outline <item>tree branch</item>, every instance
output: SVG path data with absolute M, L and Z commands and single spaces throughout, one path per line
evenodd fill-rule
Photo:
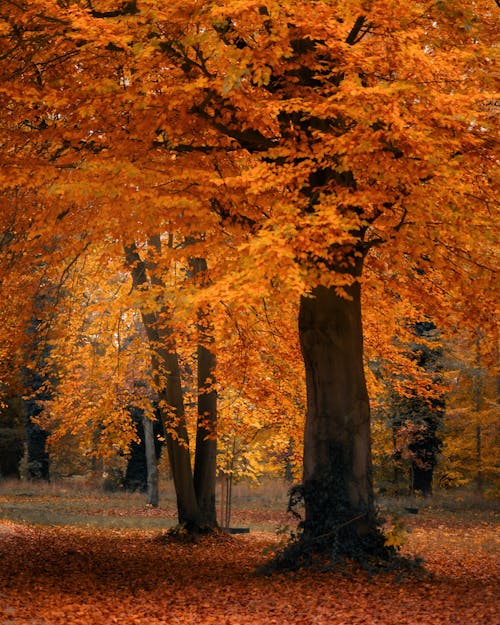
M 366 34 L 367 30 L 360 35 L 360 33 L 366 21 L 366 16 L 359 16 L 356 20 L 349 34 L 346 39 L 346 43 L 350 45 L 354 45 L 360 41 L 362 37 Z
M 87 5 L 89 9 L 92 16 L 97 19 L 120 17 L 130 15 L 135 15 L 140 11 L 137 7 L 137 0 L 129 0 L 125 2 L 118 8 L 114 10 L 110 11 L 98 11 L 93 8 L 91 0 L 87 0 Z

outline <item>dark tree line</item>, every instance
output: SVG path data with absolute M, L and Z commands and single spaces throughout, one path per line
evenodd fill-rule
M 444 396 L 423 397 L 416 394 L 412 396 L 405 396 L 392 391 L 390 395 L 389 410 L 395 441 L 403 428 L 408 432 L 405 445 L 409 459 L 409 489 L 412 494 L 419 493 L 425 496 L 432 494 L 433 473 L 442 447 L 440 432 L 445 410 Z M 415 323 L 414 329 L 415 339 L 410 347 L 418 366 L 431 376 L 432 383 L 440 383 L 440 377 L 442 350 L 438 345 L 430 347 L 429 342 L 437 342 L 437 328 L 431 321 Z M 398 445 L 394 451 L 395 471 L 395 481 L 398 481 L 404 450 Z
M 137 442 L 133 441 L 130 446 L 130 456 L 127 465 L 124 478 L 123 485 L 126 490 L 132 492 L 136 491 L 145 492 L 148 490 L 148 466 L 146 454 L 146 438 L 144 424 L 145 413 L 143 409 L 134 406 L 130 408 L 130 415 L 133 421 L 139 441 Z M 160 459 L 162 448 L 162 443 L 159 437 L 164 437 L 164 430 L 157 406 L 155 412 L 155 418 L 152 429 L 156 462 Z

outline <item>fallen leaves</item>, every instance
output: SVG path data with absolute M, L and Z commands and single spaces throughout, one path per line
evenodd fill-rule
M 498 553 L 490 548 L 496 542 L 495 523 L 466 524 L 464 528 L 424 519 L 412 533 L 409 548 L 425 557 L 428 572 L 420 577 L 406 577 L 398 582 L 393 575 L 381 575 L 371 579 L 362 571 L 351 577 L 339 571 L 326 573 L 304 571 L 270 577 L 258 577 L 254 568 L 265 559 L 262 552 L 278 539 L 267 533 L 218 538 L 206 537 L 196 544 L 162 543 L 154 532 L 120 531 L 37 527 L 3 523 L 0 537 L 0 624 L 5 625 L 34 625 L 91 624 L 152 625 L 214 623 L 232 625 L 265 623 L 355 625 L 430 624 L 455 625 L 460 623 L 490 625 L 498 624 Z

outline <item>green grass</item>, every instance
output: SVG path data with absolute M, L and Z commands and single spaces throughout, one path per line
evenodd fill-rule
M 52 483 L 0 479 L 0 519 L 31 524 L 55 526 L 92 527 L 106 529 L 162 530 L 175 526 L 177 520 L 174 488 L 171 482 L 165 481 L 160 488 L 160 508 L 154 509 L 146 506 L 146 497 L 144 493 L 106 492 L 92 484 L 79 479 L 70 479 Z M 426 499 L 413 497 L 381 498 L 379 504 L 383 515 L 392 516 L 404 515 L 412 525 L 424 524 L 428 518 L 467 522 L 498 520 L 500 514 L 500 505 L 498 501 L 485 500 L 465 491 L 450 491 Z M 288 484 L 279 480 L 267 480 L 258 486 L 242 483 L 234 485 L 231 510 L 231 527 L 248 527 L 253 532 L 275 532 L 278 527 L 294 526 L 295 522 L 291 515 L 286 515 Z M 217 514 L 221 517 L 220 497 L 222 488 L 218 484 L 217 493 Z M 407 513 L 406 508 L 418 509 L 418 513 L 414 515 Z
M 70 481 L 57 483 L 29 482 L 10 480 L 0 480 L 0 518 L 26 523 L 46 525 L 69 525 L 78 527 L 159 529 L 175 525 L 172 497 L 164 497 L 165 508 L 158 510 L 151 510 L 146 507 L 146 500 L 144 494 L 119 492 L 115 493 L 105 493 L 88 485 L 75 483 Z
M 94 527 L 98 528 L 123 529 L 129 528 L 150 530 L 165 529 L 176 525 L 175 493 L 171 482 L 164 483 L 160 490 L 160 507 L 154 510 L 146 505 L 146 495 L 142 493 L 104 492 L 90 484 L 76 480 L 69 480 L 52 483 L 11 480 L 0 480 L 0 519 L 25 523 L 54 526 Z M 277 481 L 269 481 L 257 488 L 242 483 L 233 486 L 231 526 L 250 527 L 252 531 L 274 531 L 278 525 L 283 525 L 286 521 L 287 485 Z M 220 500 L 221 490 L 220 485 L 217 489 L 217 511 L 220 516 Z

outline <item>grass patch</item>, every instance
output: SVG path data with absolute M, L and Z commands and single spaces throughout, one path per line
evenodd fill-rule
M 177 524 L 175 495 L 172 483 L 165 480 L 160 489 L 160 507 L 155 509 L 146 506 L 146 497 L 144 493 L 106 492 L 92 484 L 78 479 L 71 479 L 50 483 L 0 479 L 0 518 L 17 522 L 53 526 L 65 526 L 119 529 L 167 529 Z M 481 499 L 465 491 L 439 494 L 426 499 L 410 497 L 380 498 L 379 503 L 383 516 L 403 516 L 405 525 L 416 527 L 426 522 L 459 524 L 481 522 L 497 522 L 500 517 L 500 503 Z M 260 485 L 240 483 L 234 485 L 231 513 L 231 526 L 236 527 L 249 527 L 252 532 L 276 532 L 277 528 L 295 527 L 297 521 L 286 513 L 289 484 L 279 480 L 266 480 Z M 217 489 L 217 512 L 220 517 L 220 485 Z M 409 514 L 408 508 L 419 511 L 415 514 Z
M 177 513 L 173 486 L 169 481 L 162 485 L 160 492 L 160 506 L 156 509 L 146 506 L 146 497 L 144 493 L 105 492 L 89 483 L 83 483 L 78 480 L 65 480 L 53 483 L 12 480 L 0 480 L 0 518 L 17 522 L 53 526 L 65 526 L 119 529 L 167 529 L 177 524 Z M 248 527 L 255 532 L 274 532 L 276 528 L 292 522 L 286 513 L 287 485 L 278 481 L 268 481 L 257 487 L 237 483 L 233 488 L 231 523 L 233 527 Z M 217 510 L 220 514 L 220 501 L 217 501 Z M 220 496 L 220 487 L 216 493 Z

